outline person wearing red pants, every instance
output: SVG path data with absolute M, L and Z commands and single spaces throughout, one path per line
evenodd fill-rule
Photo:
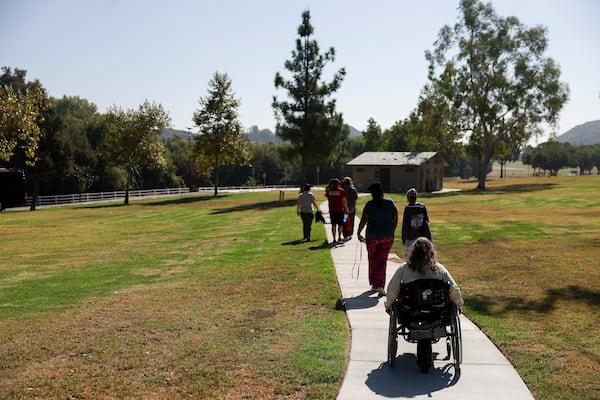
M 388 256 L 394 241 L 394 235 L 398 222 L 398 210 L 393 200 L 384 197 L 383 187 L 378 181 L 370 185 L 368 189 L 372 195 L 372 199 L 365 204 L 357 231 L 358 239 L 366 242 L 369 264 L 369 282 L 371 285 L 371 290 L 376 291 L 381 296 L 385 295 L 386 268 Z M 362 232 L 366 225 L 366 237 L 362 237 Z

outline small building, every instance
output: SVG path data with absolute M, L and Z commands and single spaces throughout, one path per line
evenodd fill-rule
M 375 181 L 381 182 L 386 192 L 404 192 L 413 187 L 420 192 L 429 192 L 443 190 L 444 166 L 448 165 L 441 155 L 435 152 L 365 152 L 346 164 L 352 168 L 352 177 L 354 184 L 358 191 L 367 191 L 369 185 Z

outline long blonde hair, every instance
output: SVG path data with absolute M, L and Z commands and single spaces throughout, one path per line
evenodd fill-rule
M 438 270 L 436 259 L 436 252 L 432 242 L 428 239 L 424 237 L 418 237 L 412 244 L 409 250 L 407 264 L 413 270 L 417 272 L 424 273 L 426 268 L 430 268 L 433 272 L 437 272 Z

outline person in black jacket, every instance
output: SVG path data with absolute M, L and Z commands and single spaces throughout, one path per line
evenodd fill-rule
M 402 227 L 402 242 L 405 247 L 405 259 L 411 245 L 416 238 L 425 237 L 431 241 L 432 239 L 429 227 L 429 221 L 427 209 L 425 205 L 417 201 L 417 191 L 414 187 L 407 191 L 407 197 L 408 203 L 404 209 Z

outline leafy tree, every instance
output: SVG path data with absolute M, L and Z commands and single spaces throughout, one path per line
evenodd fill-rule
M 464 149 L 460 139 L 463 137 L 461 131 L 451 123 L 451 122 L 456 111 L 437 93 L 432 90 L 431 86 L 426 85 L 419 98 L 418 105 L 409 117 L 411 122 L 410 141 L 410 151 L 432 151 L 439 152 L 447 158 L 462 155 Z
M 2 67 L 3 73 L 0 77 L 0 162 L 8 163 L 17 149 L 23 153 L 25 165 L 34 166 L 37 160 L 37 153 L 38 145 L 42 135 L 39 125 L 42 120 L 42 113 L 46 105 L 46 93 L 39 81 L 25 82 L 26 71 L 18 69 L 13 73 L 10 67 Z
M 76 96 L 65 96 L 61 99 L 54 101 L 54 106 L 52 118 L 47 118 L 54 121 L 53 128 L 46 128 L 46 141 L 53 143 L 46 147 L 44 159 L 50 167 L 47 179 L 52 177 L 53 181 L 48 187 L 55 187 L 58 193 L 85 192 L 89 190 L 97 178 L 95 170 L 97 162 L 97 155 L 90 143 L 87 133 L 89 128 L 99 114 L 96 105 Z
M 276 73 L 274 82 L 277 89 L 281 88 L 286 90 L 290 101 L 280 101 L 274 95 L 272 104 L 277 122 L 276 135 L 290 143 L 290 151 L 289 156 L 300 160 L 301 168 L 301 180 L 306 183 L 308 171 L 322 164 L 322 160 L 326 160 L 329 165 L 338 157 L 333 153 L 338 143 L 348 136 L 349 132 L 345 129 L 341 113 L 336 113 L 336 101 L 331 97 L 339 88 L 346 73 L 344 67 L 337 71 L 329 83 L 320 81 L 327 63 L 335 61 L 335 51 L 333 47 L 321 55 L 317 41 L 312 39 L 314 29 L 310 22 L 310 12 L 307 10 L 302 13 L 302 22 L 298 29 L 299 37 L 296 41 L 296 48 L 292 52 L 292 60 L 286 60 L 284 66 L 292 75 L 291 80 L 285 80 L 281 73 Z M 342 149 L 337 148 L 338 153 Z
M 232 82 L 226 73 L 215 72 L 209 84 L 208 96 L 200 98 L 199 102 L 201 106 L 200 110 L 195 111 L 193 119 L 201 134 L 195 138 L 194 152 L 199 168 L 210 170 L 213 174 L 214 196 L 218 194 L 220 167 L 227 165 L 244 165 L 248 163 L 249 159 L 248 143 L 243 132 L 238 117 L 239 100 L 235 99 L 232 89 Z
M 574 156 L 578 165 L 581 174 L 583 175 L 587 173 L 590 174 L 594 166 L 595 158 L 595 146 L 591 145 L 585 145 L 583 146 L 578 146 L 575 150 Z
M 133 177 L 142 167 L 153 165 L 163 168 L 166 164 L 164 156 L 164 147 L 160 137 L 160 132 L 170 125 L 170 118 L 167 112 L 159 105 L 146 101 L 136 110 L 130 109 L 125 111 L 114 106 L 107 110 L 104 157 L 110 164 L 126 169 L 126 191 L 124 204 L 129 205 L 129 192 Z
M 498 148 L 496 152 L 497 156 L 496 157 L 500 165 L 500 178 L 506 177 L 506 170 L 505 172 L 507 162 L 514 161 L 518 160 L 520 156 L 521 152 L 520 146 L 510 146 L 510 143 L 504 142 L 498 143 Z
M 197 187 L 197 180 L 194 172 L 197 168 L 191 153 L 191 137 L 184 139 L 176 135 L 165 142 L 166 149 L 170 155 L 170 162 L 173 164 L 175 176 L 185 177 L 186 184 L 191 188 Z
M 488 167 L 498 151 L 499 143 L 506 142 L 516 145 L 524 143 L 538 131 L 541 123 L 555 124 L 560 110 L 568 97 L 568 87 L 559 81 L 560 69 L 552 59 L 543 56 L 547 47 L 546 28 L 539 26 L 527 28 L 515 17 L 502 18 L 496 15 L 491 3 L 485 4 L 477 0 L 461 0 L 459 8 L 462 14 L 454 29 L 446 25 L 441 29 L 433 51 L 426 52 L 429 68 L 430 87 L 437 101 L 444 101 L 444 109 L 453 111 L 448 122 L 452 128 L 467 133 L 473 138 L 471 145 L 481 147 L 476 153 L 480 160 L 478 188 L 485 189 Z
M 596 168 L 596 171 L 599 176 L 600 174 L 600 144 L 595 144 L 597 145 L 592 145 L 593 163 Z
M 282 182 L 283 177 L 285 173 L 286 163 L 282 157 L 280 150 L 285 145 L 277 145 L 272 142 L 266 143 L 256 143 L 251 145 L 251 150 L 252 154 L 250 172 L 248 179 L 253 181 L 256 183 L 254 184 L 263 183 L 268 176 L 270 182 L 278 183 Z
M 400 151 L 409 151 L 410 136 L 412 127 L 409 120 L 396 121 L 390 128 L 386 129 L 383 133 L 382 151 L 389 151 L 393 152 Z
M 543 143 L 532 149 L 528 149 L 523 159 L 524 164 L 530 164 L 534 169 L 541 169 L 545 171 L 549 171 L 551 175 L 556 176 L 560 169 L 571 166 L 576 166 L 577 161 L 574 155 L 575 149 L 569 143 L 562 143 L 551 140 L 547 142 Z
M 364 152 L 373 152 L 380 151 L 382 146 L 383 138 L 383 132 L 381 127 L 373 118 L 369 118 L 368 123 L 366 130 L 362 133 L 364 140 Z

